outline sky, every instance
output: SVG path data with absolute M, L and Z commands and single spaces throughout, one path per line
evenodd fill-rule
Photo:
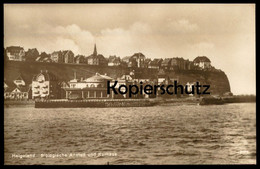
M 49 53 L 59 50 L 72 50 L 75 55 L 82 54 L 87 56 L 93 53 L 94 44 L 96 43 L 97 47 L 97 52 L 107 57 L 111 55 L 116 55 L 121 57 L 134 55 L 134 53 L 141 52 L 148 58 L 163 58 L 182 57 L 186 59 L 192 60 L 198 56 L 206 56 L 211 60 L 211 64 L 216 68 L 224 71 L 228 77 L 231 87 L 231 91 L 235 94 L 256 94 L 255 51 L 255 4 L 4 4 L 4 47 L 17 45 L 22 47 L 26 50 L 29 48 L 37 48 L 39 52 L 45 52 Z

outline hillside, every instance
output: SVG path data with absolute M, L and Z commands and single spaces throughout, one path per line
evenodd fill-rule
M 33 76 L 37 74 L 42 70 L 47 70 L 51 72 L 57 76 L 60 81 L 68 81 L 74 78 L 74 70 L 77 74 L 77 79 L 82 77 L 87 78 L 93 75 L 97 72 L 101 74 L 107 73 L 108 76 L 115 78 L 121 77 L 124 74 L 129 74 L 129 72 L 133 70 L 133 68 L 121 67 L 120 66 L 116 67 L 102 66 L 104 67 L 89 65 L 67 64 L 53 63 L 31 62 L 7 61 L 4 64 L 4 76 L 5 80 L 9 83 L 11 82 L 21 74 L 27 84 L 31 83 Z M 228 79 L 224 72 L 207 72 L 198 70 L 196 71 L 187 70 L 185 71 L 171 71 L 166 74 L 173 78 L 178 78 L 181 84 L 185 84 L 188 82 L 196 82 L 198 81 L 202 84 L 211 84 L 210 90 L 212 94 L 222 94 L 226 92 L 230 92 L 230 87 Z M 158 71 L 155 69 L 139 68 L 135 68 L 135 73 L 137 77 L 142 78 L 156 78 Z

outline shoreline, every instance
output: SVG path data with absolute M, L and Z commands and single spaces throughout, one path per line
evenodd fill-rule
M 185 98 L 170 98 L 172 99 L 165 98 L 147 99 L 148 100 L 156 101 L 159 104 L 156 104 L 162 106 L 173 105 L 197 105 L 201 102 L 202 98 L 191 97 L 187 97 Z M 229 97 L 221 97 L 222 101 L 223 99 L 224 104 L 235 103 L 245 103 L 256 102 L 256 96 L 231 96 Z M 27 101 L 20 101 L 16 100 L 16 101 L 5 100 L 4 103 L 4 107 L 16 107 L 14 106 L 23 107 L 30 107 L 35 105 L 35 101 L 31 100 Z M 116 99 L 112 100 L 116 102 L 118 100 Z

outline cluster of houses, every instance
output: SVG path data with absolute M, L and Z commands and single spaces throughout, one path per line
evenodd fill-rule
M 23 47 L 17 46 L 11 46 L 4 49 L 5 58 L 6 60 L 23 61 L 49 62 L 71 64 L 84 64 L 88 65 L 111 66 L 136 67 L 142 68 L 146 68 L 172 70 L 215 70 L 215 68 L 211 66 L 211 61 L 205 56 L 198 56 L 192 61 L 187 60 L 183 58 L 178 57 L 161 59 L 162 58 L 154 59 L 146 58 L 144 54 L 140 53 L 135 53 L 131 56 L 128 56 L 121 58 L 117 56 L 109 56 L 109 58 L 105 58 L 102 54 L 98 54 L 96 46 L 95 44 L 93 53 L 89 56 L 79 55 L 74 56 L 73 52 L 69 50 L 59 51 L 55 51 L 50 54 L 43 52 L 40 55 L 36 48 L 25 51 Z
M 111 77 L 106 74 L 102 75 L 103 74 L 96 73 L 92 76 L 88 78 L 82 78 L 78 79 L 74 71 L 74 78 L 68 81 L 61 81 L 51 72 L 46 70 L 40 72 L 36 75 L 30 80 L 26 79 L 21 75 L 12 81 L 8 81 L 4 80 L 4 100 L 31 100 L 59 99 L 78 99 L 101 98 L 128 98 L 128 94 L 120 95 L 116 95 L 112 91 L 110 95 L 107 92 L 107 82 L 110 81 L 111 86 L 117 83 L 115 88 L 118 89 L 120 85 L 127 85 L 134 84 L 138 85 L 142 81 L 144 85 L 148 84 L 152 85 L 159 84 L 157 85 L 166 84 L 178 79 L 170 77 L 163 71 L 165 70 L 160 70 L 157 77 L 153 79 L 150 79 L 142 77 L 138 77 L 134 72 L 130 72 L 129 74 L 125 74 L 120 77 L 116 79 Z M 148 95 L 144 94 L 142 95 L 134 95 L 133 98 L 143 98 L 158 97 L 154 95 Z M 186 84 L 190 87 L 196 83 L 194 82 Z

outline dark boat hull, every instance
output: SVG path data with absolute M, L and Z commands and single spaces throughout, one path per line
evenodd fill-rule
M 199 105 L 222 105 L 226 103 L 220 98 L 204 98 L 200 101 Z
M 35 108 L 70 108 L 97 107 L 95 108 L 102 107 L 143 107 L 152 106 L 156 105 L 156 102 L 151 101 L 147 100 L 131 99 L 133 100 L 127 99 L 123 100 L 65 100 L 67 101 L 61 100 L 55 100 L 39 101 L 35 101 Z

